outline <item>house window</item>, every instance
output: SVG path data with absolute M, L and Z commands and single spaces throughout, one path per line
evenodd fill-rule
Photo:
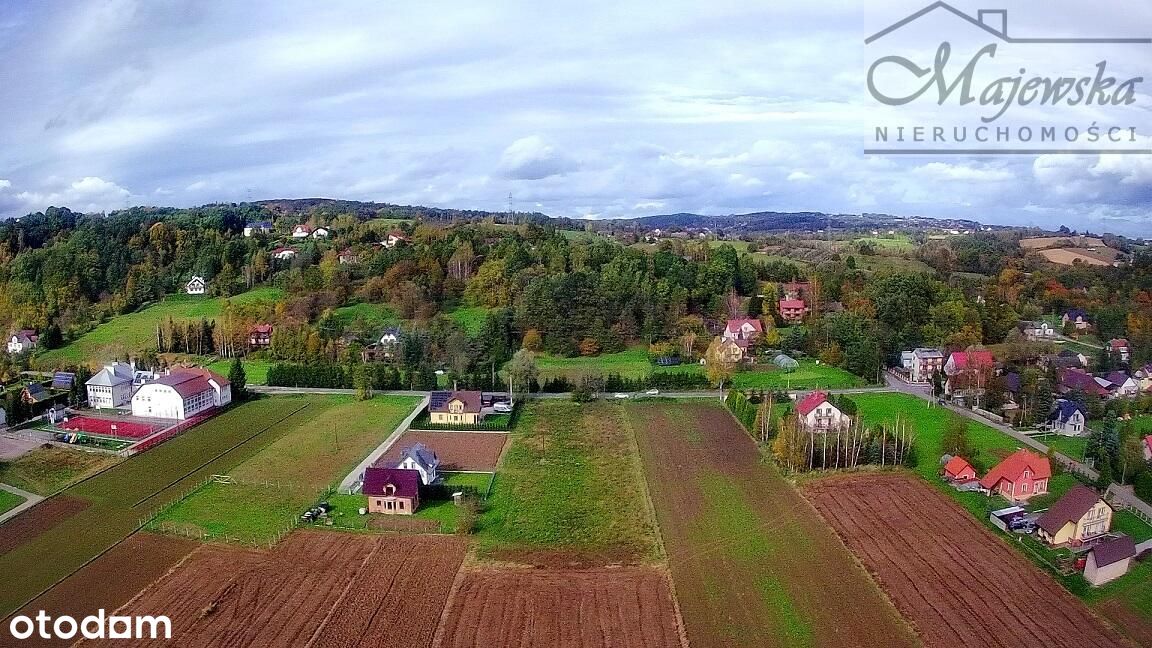
M 399 510 L 404 510 L 404 503 L 402 499 L 398 504 L 399 504 Z
M 1026 493 L 1025 494 L 1029 492 L 1029 484 L 1026 482 L 1022 484 L 1022 493 Z

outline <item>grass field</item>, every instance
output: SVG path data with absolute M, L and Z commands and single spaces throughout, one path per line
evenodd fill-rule
M 168 296 L 162 301 L 135 312 L 116 317 L 100 325 L 66 346 L 43 353 L 36 358 L 37 365 L 50 369 L 60 365 L 88 363 L 94 365 L 146 349 L 155 347 L 155 332 L 157 324 L 165 322 L 170 318 L 176 321 L 205 318 L 212 319 L 222 312 L 225 299 L 180 294 Z M 258 288 L 230 298 L 231 303 L 275 302 L 283 299 L 283 290 L 276 288 Z
M 6 490 L 0 489 L 0 515 L 25 502 L 24 498 Z
M 321 497 L 328 488 L 336 484 L 395 429 L 419 402 L 419 398 L 403 396 L 380 396 L 367 401 L 357 401 L 351 396 L 310 397 L 311 406 L 308 413 L 293 420 L 291 425 L 282 431 L 278 439 L 228 473 L 238 484 L 209 484 L 166 511 L 156 522 L 157 528 L 167 531 L 180 530 L 191 536 L 236 537 L 245 542 L 261 543 L 271 541 L 293 517 Z
M 334 318 L 338 325 L 347 330 L 357 330 L 367 334 L 371 334 L 377 338 L 384 328 L 398 325 L 400 320 L 393 309 L 386 304 L 359 303 L 338 308 L 333 311 Z
M 489 310 L 483 307 L 463 307 L 447 313 L 447 317 L 454 321 L 466 331 L 469 336 L 475 336 L 480 334 L 483 329 Z
M 668 561 L 688 637 L 692 646 L 914 646 L 916 638 L 819 516 L 773 466 L 762 461 L 751 438 L 718 403 L 673 403 L 622 405 L 637 434 L 644 469 L 668 555 Z
M 86 509 L 65 519 L 54 521 L 48 530 L 0 557 L 0 573 L 6 574 L 5 587 L 0 588 L 0 616 L 4 616 L 23 605 L 44 589 L 136 531 L 152 512 L 174 501 L 213 474 L 225 474 L 273 442 L 287 429 L 291 429 L 296 418 L 306 416 L 315 399 L 311 397 L 287 396 L 262 399 L 239 405 L 143 454 L 133 457 L 63 491 L 66 496 L 87 500 L 91 503 Z M 40 566 L 33 571 L 23 567 L 33 564 Z M 38 506 L 29 511 L 33 515 L 42 507 Z
M 648 359 L 646 350 L 641 347 L 637 347 L 622 352 L 589 357 L 574 357 L 570 358 L 539 354 L 535 360 L 540 373 L 540 381 L 555 377 L 564 377 L 571 381 L 576 381 L 585 376 L 616 374 L 626 378 L 636 379 L 645 377 L 652 372 L 652 364 Z
M 559 551 L 597 560 L 647 560 L 657 557 L 659 552 L 655 538 L 655 523 L 645 504 L 643 480 L 632 431 L 620 406 L 608 403 L 579 404 L 556 401 L 534 403 L 525 410 L 506 453 L 492 493 L 477 528 L 483 553 L 518 556 L 522 552 Z
M 1035 435 L 1033 438 L 1056 451 L 1076 460 L 1083 460 L 1087 441 L 1087 437 L 1069 437 L 1057 434 Z
M 482 495 L 487 491 L 489 484 L 492 479 L 492 473 L 488 473 L 478 472 L 474 473 L 456 472 L 441 472 L 440 475 L 443 483 L 450 486 L 469 486 L 475 488 Z
M 900 251 L 910 251 L 914 248 L 914 244 L 908 236 L 904 235 L 896 235 L 891 237 L 863 237 L 855 239 L 853 243 L 869 243 L 878 248 L 890 249 Z
M 800 361 L 799 367 L 791 372 L 786 372 L 769 365 L 761 364 L 751 370 L 735 373 L 732 379 L 732 387 L 739 389 L 813 389 L 817 388 L 838 389 L 865 386 L 865 380 L 840 368 L 827 365 L 818 365 L 813 361 Z
M 270 369 L 276 362 L 272 360 L 242 360 L 242 364 L 245 370 L 247 384 L 252 385 L 263 385 L 267 384 L 267 377 Z M 232 359 L 222 359 L 208 365 L 209 369 L 227 378 L 232 364 Z
M 0 482 L 43 496 L 48 496 L 85 477 L 119 462 L 120 458 L 116 456 L 102 453 L 80 451 L 53 446 L 48 448 L 37 448 L 13 461 L 0 463 Z

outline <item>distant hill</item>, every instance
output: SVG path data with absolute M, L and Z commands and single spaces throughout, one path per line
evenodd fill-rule
M 455 209 L 344 200 L 321 198 L 307 198 L 303 199 L 279 199 L 258 201 L 254 203 L 265 208 L 279 216 L 314 214 L 328 216 L 351 213 L 363 220 L 374 218 L 421 219 L 431 221 L 475 220 L 494 219 L 498 222 L 507 222 L 510 218 L 509 212 L 494 212 L 482 210 Z M 549 220 L 548 216 L 537 212 L 527 213 L 516 212 L 515 217 L 518 222 L 539 221 Z
M 978 231 L 986 227 L 979 222 L 967 220 L 895 216 L 883 214 L 862 214 L 858 215 L 828 214 L 817 212 L 756 212 L 744 214 L 726 215 L 722 216 L 681 213 L 612 220 L 598 221 L 596 227 L 603 228 L 638 225 L 645 229 L 671 229 L 722 230 L 729 234 L 793 231 L 816 231 L 829 228 L 842 230 L 914 228 L 922 228 L 965 231 Z

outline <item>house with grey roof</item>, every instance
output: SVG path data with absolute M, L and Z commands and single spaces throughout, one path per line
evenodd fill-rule
M 119 362 L 114 362 L 105 366 L 90 379 L 86 383 L 89 406 L 95 409 L 108 409 L 124 407 L 129 405 L 133 392 L 134 370 L 131 365 Z
M 421 484 L 428 485 L 433 483 L 439 478 L 438 471 L 440 461 L 436 453 L 422 443 L 417 443 L 404 449 L 401 455 L 401 459 L 395 468 L 410 470 L 416 470 L 420 475 Z

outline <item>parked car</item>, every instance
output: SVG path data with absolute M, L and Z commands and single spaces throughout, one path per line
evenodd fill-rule
M 654 388 L 646 391 L 645 394 L 648 395 L 652 396 L 659 395 L 660 392 L 659 389 Z
M 492 405 L 494 412 L 505 413 L 511 413 L 513 409 L 512 405 L 506 402 L 496 402 Z
M 630 395 L 626 393 L 617 393 L 613 396 L 618 399 L 626 399 L 630 397 Z

